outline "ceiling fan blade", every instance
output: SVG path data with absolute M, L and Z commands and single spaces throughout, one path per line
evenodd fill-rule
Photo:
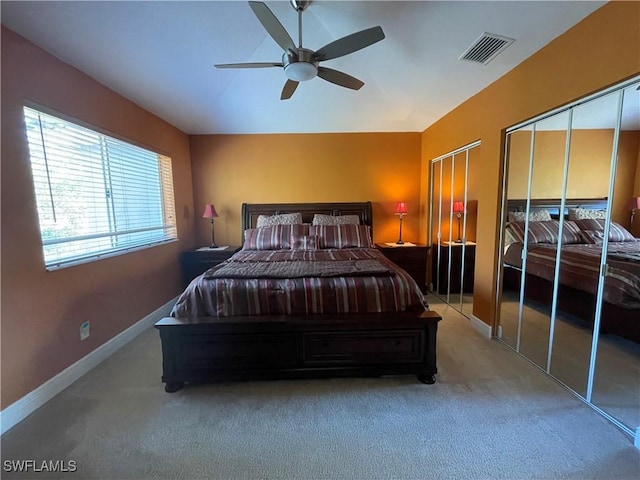
M 297 88 L 299 84 L 299 82 L 292 80 L 288 79 L 283 88 L 281 96 L 281 100 L 285 100 L 291 98 L 291 97 Z
M 285 51 L 290 49 L 295 51 L 296 49 L 295 44 L 288 33 L 266 4 L 260 2 L 250 1 L 249 4 L 254 13 L 265 29 L 278 45 Z
M 318 61 L 328 60 L 340 57 L 354 52 L 369 46 L 385 38 L 384 32 L 380 26 L 376 26 L 344 37 L 328 44 L 315 52 L 314 59 Z
M 362 81 L 345 73 L 335 70 L 324 67 L 318 67 L 318 76 L 323 79 L 334 84 L 355 90 L 359 90 L 364 84 Z
M 219 68 L 258 68 L 279 67 L 283 67 L 283 63 L 263 62 L 257 62 L 255 63 L 244 63 L 222 64 L 215 64 L 214 67 Z

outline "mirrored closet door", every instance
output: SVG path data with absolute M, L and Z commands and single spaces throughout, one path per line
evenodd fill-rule
M 634 218 L 640 190 L 640 79 L 635 79 L 508 130 L 506 136 L 499 280 L 497 336 L 504 342 L 572 390 L 629 434 L 635 436 L 640 424 L 640 231 Z
M 479 141 L 431 161 L 430 182 L 431 199 L 430 204 L 430 281 L 431 291 L 467 316 L 472 315 L 476 240 L 477 196 L 476 192 L 478 175 L 477 169 L 480 162 L 475 161 L 479 151 Z

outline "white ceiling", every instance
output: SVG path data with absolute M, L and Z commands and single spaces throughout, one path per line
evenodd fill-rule
M 281 68 L 230 70 L 215 69 L 212 64 L 266 61 L 280 62 L 282 51 L 258 21 L 246 1 L 38 2 L 2 1 L 1 20 L 4 25 L 127 98 L 189 134 L 233 133 L 369 132 L 422 131 L 607 2 L 599 1 L 356 1 L 314 1 L 303 15 L 303 46 L 315 50 L 343 36 L 380 24 L 387 38 L 367 48 L 321 64 L 359 78 L 366 84 L 359 92 L 339 87 L 318 78 L 302 83 L 289 101 L 278 99 L 286 78 Z M 484 31 L 517 40 L 486 66 L 457 59 Z M 288 1 L 266 2 L 297 43 L 297 15 Z

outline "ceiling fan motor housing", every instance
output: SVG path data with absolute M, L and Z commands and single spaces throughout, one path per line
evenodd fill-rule
M 290 49 L 284 52 L 282 59 L 286 76 L 291 80 L 298 81 L 307 81 L 316 77 L 318 72 L 318 62 L 313 59 L 314 51 L 304 48 L 299 48 L 295 50 Z

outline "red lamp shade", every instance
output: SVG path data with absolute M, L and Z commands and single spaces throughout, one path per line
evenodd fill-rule
M 396 206 L 395 214 L 400 215 L 406 215 L 408 212 L 407 206 L 406 202 L 398 202 Z
M 454 201 L 453 206 L 453 213 L 463 213 L 465 210 L 463 201 Z
M 214 218 L 219 216 L 217 213 L 213 204 L 206 204 L 204 212 L 202 216 L 204 218 Z

